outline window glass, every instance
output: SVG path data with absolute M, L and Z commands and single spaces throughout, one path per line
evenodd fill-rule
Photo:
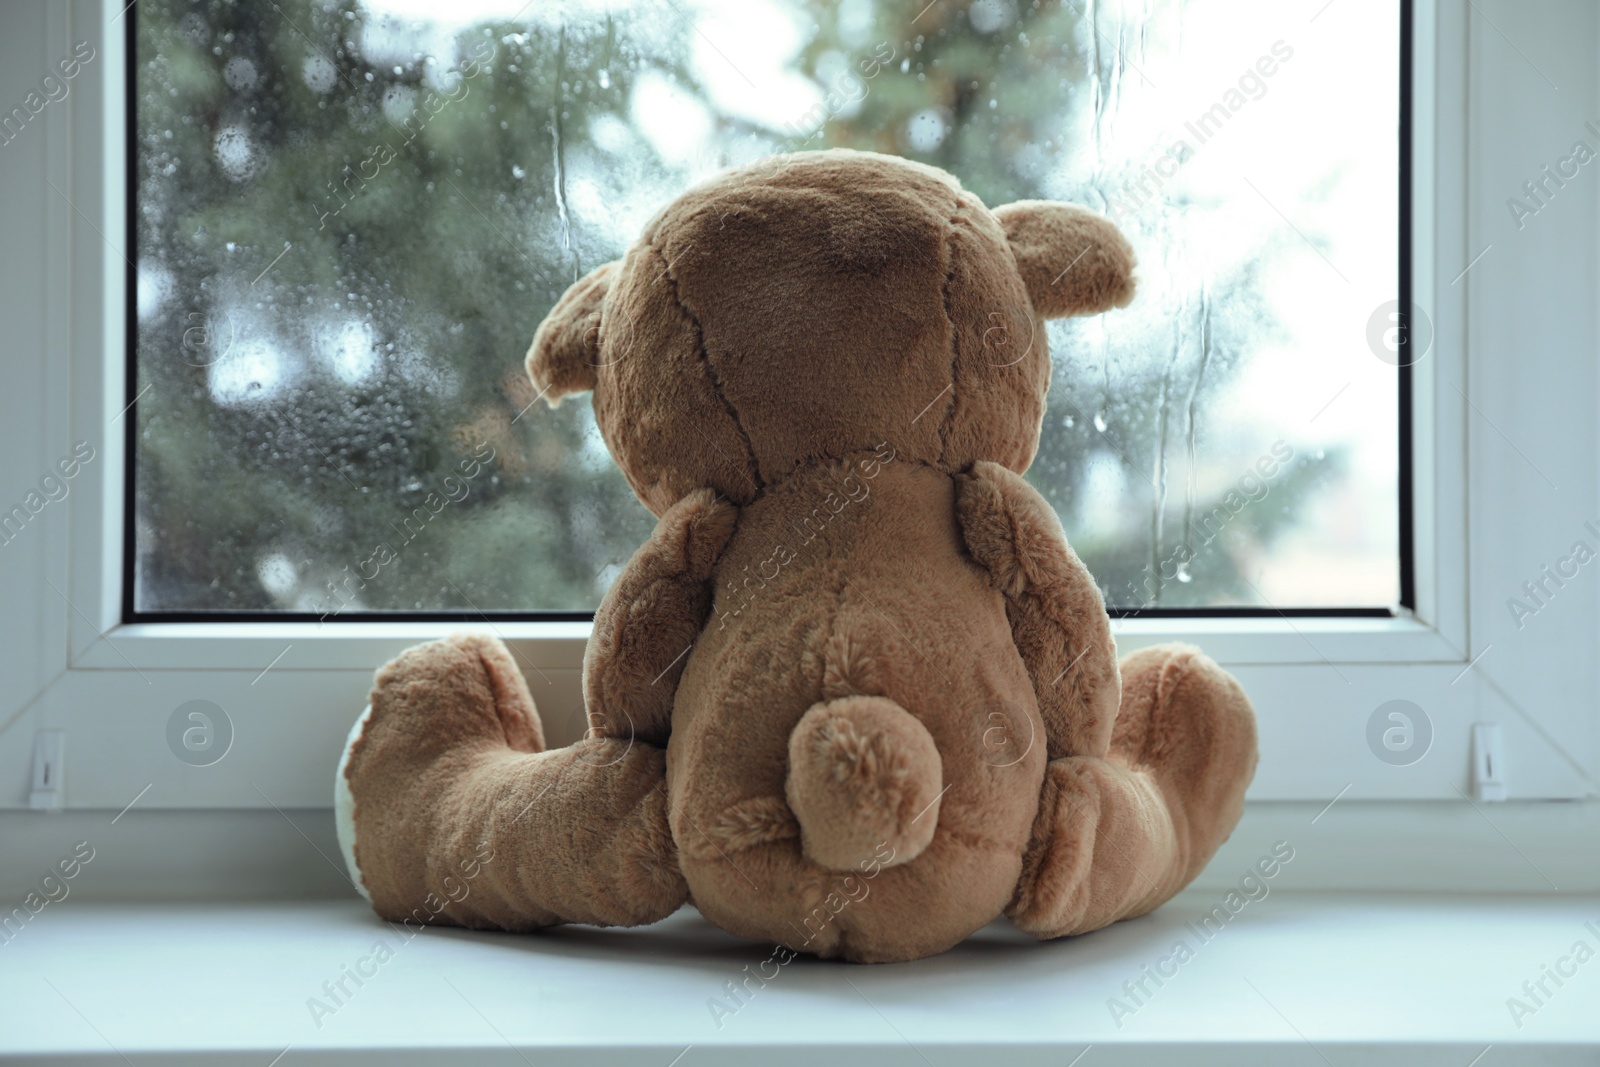
M 947 168 L 992 206 L 1022 198 L 1072 199 L 1115 217 L 1139 252 L 1140 297 L 1129 310 L 1049 325 L 1054 377 L 1039 456 L 1028 477 L 1050 501 L 1113 606 L 1388 607 L 1399 584 L 1397 371 L 1389 307 L 1397 288 L 1398 11 L 1392 2 L 1345 0 L 1323 7 L 1258 0 L 911 0 L 524 3 L 495 0 L 283 0 L 269 5 L 150 0 L 136 4 L 137 362 L 133 600 L 138 612 L 302 612 L 335 619 L 363 612 L 591 610 L 654 523 L 613 467 L 584 398 L 547 410 L 521 366 L 535 326 L 571 281 L 622 252 L 655 210 L 714 170 L 772 153 L 841 145 L 899 154 Z

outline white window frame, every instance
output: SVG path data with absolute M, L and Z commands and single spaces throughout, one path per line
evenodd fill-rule
M 1503 727 L 1509 794 L 1515 800 L 1593 799 L 1600 774 L 1600 674 L 1593 640 L 1600 613 L 1600 565 L 1585 568 L 1519 633 L 1505 601 L 1600 518 L 1600 334 L 1595 315 L 1600 204 L 1593 175 L 1517 233 L 1502 202 L 1543 162 L 1553 161 L 1600 109 L 1600 75 L 1593 69 L 1600 17 L 1578 4 L 1521 21 L 1506 0 L 1418 0 L 1416 15 L 1413 214 L 1414 300 L 1432 316 L 1433 349 L 1414 369 L 1416 611 L 1397 618 L 1124 619 L 1115 626 L 1123 650 L 1162 640 L 1193 640 L 1239 675 L 1259 709 L 1263 755 L 1251 802 L 1461 801 L 1470 788 L 1472 723 L 1492 720 Z M 79 439 L 97 449 L 62 504 L 52 504 L 0 553 L 0 664 L 14 684 L 0 688 L 0 807 L 23 808 L 34 731 L 44 726 L 67 730 L 67 807 L 118 809 L 139 793 L 143 808 L 329 807 L 333 764 L 348 726 L 361 709 L 373 669 L 408 645 L 456 629 L 485 629 L 508 638 L 524 661 L 554 742 L 569 740 L 582 728 L 579 671 L 588 623 L 136 623 L 120 622 L 125 404 L 125 72 L 119 0 L 46 4 L 44 37 L 23 51 L 51 60 L 85 38 L 99 51 L 30 142 L 0 148 L 3 172 L 46 181 L 41 246 L 0 249 L 5 320 L 43 322 L 37 337 L 25 330 L 12 389 L 0 398 L 0 435 L 7 461 L 0 501 L 13 501 Z M 236 733 L 227 761 L 207 769 L 180 765 L 166 749 L 164 723 L 178 704 L 199 697 L 226 708 Z M 1426 758 L 1406 768 L 1381 763 L 1366 748 L 1365 722 L 1381 702 L 1412 699 L 1430 715 L 1435 735 Z M 1562 88 L 1553 92 L 1522 52 L 1561 72 Z

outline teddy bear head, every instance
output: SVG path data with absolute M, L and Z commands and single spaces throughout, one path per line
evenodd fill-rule
M 622 259 L 602 265 L 572 285 L 540 326 L 526 360 L 534 384 L 552 405 L 568 393 L 592 389 L 595 418 L 611 451 L 640 500 L 657 515 L 702 486 L 742 505 L 808 463 L 890 444 L 898 457 L 955 472 L 987 459 L 1022 473 L 1036 452 L 1050 374 L 1044 319 L 1123 307 L 1133 298 L 1133 251 L 1111 222 L 1080 207 L 1026 200 L 991 210 L 944 171 L 896 157 L 830 149 L 776 157 L 725 173 L 685 193 L 656 216 Z

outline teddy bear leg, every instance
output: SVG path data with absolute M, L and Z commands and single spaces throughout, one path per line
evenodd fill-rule
M 1042 938 L 1086 932 L 1151 910 L 1168 900 L 1192 880 L 1236 826 L 1257 758 L 1254 712 L 1234 678 L 1192 646 L 1168 644 L 1134 652 L 1122 661 L 1122 700 L 1107 758 L 1063 757 L 1049 763 L 1041 803 L 1016 895 L 1007 912 L 1020 927 Z
M 662 748 L 625 739 L 591 738 L 562 749 L 545 752 L 538 717 L 524 680 L 504 645 L 490 637 L 460 635 L 409 650 L 378 673 L 368 714 L 350 744 L 341 774 L 353 804 L 348 852 L 356 861 L 352 874 L 382 917 L 397 921 L 525 930 L 563 922 L 634 926 L 655 921 L 679 908 L 688 895 L 667 824 L 665 754 Z

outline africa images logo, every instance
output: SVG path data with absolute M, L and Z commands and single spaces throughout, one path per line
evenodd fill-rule
M 1430 749 L 1433 736 L 1432 720 L 1420 706 L 1408 700 L 1397 699 L 1388 701 L 1376 708 L 1369 717 L 1366 728 L 1366 737 L 1369 749 L 1378 759 L 1392 766 L 1408 766 L 1421 760 Z

